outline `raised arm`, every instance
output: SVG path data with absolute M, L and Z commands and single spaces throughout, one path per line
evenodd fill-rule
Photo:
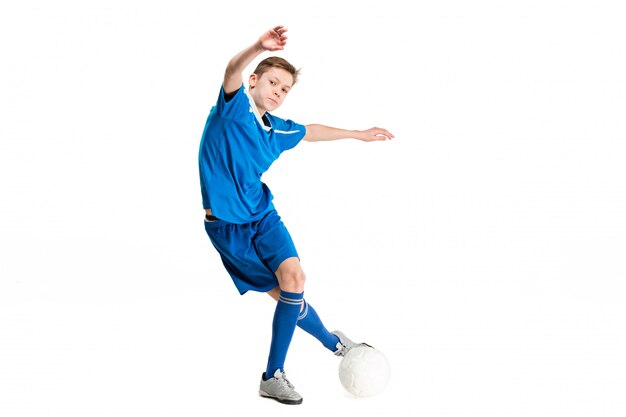
M 225 93 L 231 93 L 239 89 L 243 81 L 242 74 L 243 70 L 252 62 L 252 60 L 265 51 L 273 51 L 282 50 L 286 44 L 287 37 L 285 34 L 288 30 L 282 26 L 278 26 L 267 31 L 252 45 L 246 48 L 240 52 L 231 59 L 226 67 L 223 84 Z
M 357 130 L 346 130 L 318 124 L 306 125 L 306 133 L 303 139 L 310 142 L 323 141 L 329 141 L 343 139 L 355 139 L 367 142 L 388 140 L 394 138 L 394 135 L 385 129 L 376 127 L 361 131 Z

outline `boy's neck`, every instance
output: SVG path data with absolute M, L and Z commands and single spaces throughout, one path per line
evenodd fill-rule
M 272 128 L 270 127 L 272 127 L 271 122 L 270 122 L 268 117 L 267 116 L 267 112 L 263 112 L 261 115 L 261 119 L 265 126 Z

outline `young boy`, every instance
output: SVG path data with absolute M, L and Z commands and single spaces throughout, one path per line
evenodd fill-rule
M 212 243 L 219 253 L 226 269 L 241 295 L 250 290 L 267 293 L 277 301 L 272 327 L 272 336 L 267 367 L 261 378 L 259 394 L 286 404 L 301 404 L 303 399 L 285 377 L 284 362 L 296 325 L 316 337 L 324 346 L 340 357 L 356 344 L 340 332 L 328 332 L 313 307 L 303 299 L 305 275 L 300 265 L 299 257 L 289 233 L 274 208 L 270 189 L 259 179 L 283 151 L 293 148 L 303 139 L 311 142 L 353 138 L 365 141 L 389 140 L 394 136 L 385 129 L 373 128 L 364 131 L 344 130 L 316 124 L 303 126 L 290 120 L 284 120 L 269 113 L 280 106 L 297 80 L 298 71 L 283 58 L 273 57 L 263 60 L 249 78 L 249 90 L 244 89 L 242 71 L 262 52 L 283 50 L 287 42 L 286 28 L 278 26 L 263 34 L 256 42 L 232 58 L 227 66 L 216 106 L 212 108 L 205 126 L 199 153 L 199 165 L 203 206 L 206 211 L 205 228 Z

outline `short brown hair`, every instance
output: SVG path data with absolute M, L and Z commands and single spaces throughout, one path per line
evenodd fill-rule
M 278 68 L 284 69 L 292 75 L 293 79 L 293 84 L 295 85 L 301 70 L 298 70 L 291 64 L 286 60 L 280 57 L 272 56 L 274 57 L 269 57 L 260 62 L 254 71 L 254 73 L 259 77 L 269 69 L 273 67 Z

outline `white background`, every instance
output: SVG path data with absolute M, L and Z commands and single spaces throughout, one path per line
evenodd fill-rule
M 626 78 L 625 9 L 618 1 L 495 1 L 379 2 L 359 1 L 180 2 L 138 1 L 3 2 L 0 11 L 0 416 L 241 416 L 258 415 L 523 416 L 626 416 L 626 261 Z M 301 80 L 276 114 L 299 121 L 355 129 L 383 126 L 395 134 L 395 141 L 366 144 L 352 140 L 303 144 L 283 155 L 263 178 L 276 195 L 275 204 L 295 239 L 307 276 L 306 296 L 331 330 L 338 328 L 379 348 L 391 361 L 393 376 L 387 391 L 377 397 L 355 401 L 342 390 L 336 374 L 338 360 L 308 335 L 297 330 L 285 369 L 306 402 L 296 409 L 257 397 L 258 381 L 266 362 L 274 304 L 265 294 L 238 295 L 204 232 L 196 153 L 207 114 L 215 102 L 226 61 L 275 24 L 288 26 L 290 38 L 283 56 L 302 69 Z

